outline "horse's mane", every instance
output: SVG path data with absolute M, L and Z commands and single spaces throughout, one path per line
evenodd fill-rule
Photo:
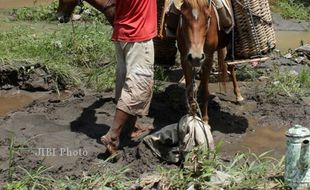
M 193 9 L 198 9 L 209 5 L 209 0 L 185 0 L 189 3 L 187 4 L 190 4 Z

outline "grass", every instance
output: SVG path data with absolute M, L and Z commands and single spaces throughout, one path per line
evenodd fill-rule
M 303 69 L 302 70 L 298 76 L 298 80 L 301 84 L 301 87 L 306 89 L 310 89 L 310 68 L 308 67 L 306 67 Z
M 11 10 L 10 13 L 14 18 L 14 20 L 26 21 L 36 21 L 34 22 L 41 21 L 49 21 L 54 20 L 56 19 L 55 14 L 57 10 L 58 3 L 57 1 L 53 1 L 53 2 L 47 5 L 38 5 L 31 7 L 16 8 Z
M 31 7 L 18 8 L 13 9 L 10 11 L 10 15 L 13 16 L 13 20 L 24 21 L 30 21 L 34 22 L 45 21 L 51 21 L 56 20 L 55 13 L 57 12 L 58 2 L 59 1 L 53 1 L 53 2 L 47 5 L 39 5 Z M 97 10 L 89 5 L 90 4 L 86 3 L 85 4 L 83 8 L 84 10 L 81 15 L 81 20 L 84 21 L 95 21 L 100 22 L 106 24 L 108 24 L 108 22 L 102 13 Z M 74 13 L 78 14 L 80 10 L 80 9 L 77 5 L 77 7 L 74 11 Z
M 54 30 L 42 31 L 38 31 L 30 26 L 13 27 L 11 30 L 5 31 L 0 33 L 0 64 L 13 64 L 20 61 L 30 64 L 34 64 L 39 63 L 47 67 L 53 77 L 57 79 L 61 78 L 66 80 L 71 85 L 78 85 L 82 83 L 90 87 L 93 87 L 99 90 L 110 88 L 114 80 L 114 73 L 112 67 L 105 68 L 104 65 L 114 62 L 114 46 L 110 39 L 111 33 L 111 28 L 98 22 L 80 23 L 71 27 L 70 24 L 64 25 L 56 25 Z M 92 78 L 97 78 L 98 80 L 91 81 Z M 97 73 L 96 77 L 92 75 Z
M 257 78 L 265 74 L 265 71 L 262 69 L 256 68 L 252 66 L 248 65 L 244 65 L 239 67 L 236 70 L 236 75 L 238 79 L 238 80 L 243 81 L 253 81 L 257 80 Z
M 283 163 L 284 159 L 278 160 L 268 156 L 268 152 L 258 155 L 250 152 L 237 154 L 231 161 L 227 162 L 221 160 L 217 153 L 214 157 L 214 159 L 207 159 L 208 153 L 205 151 L 195 149 L 189 156 L 190 159 L 187 160 L 187 165 L 196 166 L 187 168 L 168 170 L 162 167 L 159 171 L 163 179 L 164 185 L 162 186 L 169 187 L 163 189 L 186 189 L 191 185 L 198 189 L 273 189 L 279 189 L 285 187 L 285 184 L 277 177 L 283 175 L 284 167 Z M 222 181 L 215 181 L 215 176 L 221 176 Z
M 11 190 L 46 189 L 73 189 L 77 190 L 92 189 L 109 189 L 122 190 L 128 188 L 132 182 L 124 174 L 129 171 L 127 167 L 117 168 L 119 169 L 108 170 L 106 166 L 109 161 L 105 161 L 101 163 L 98 163 L 97 167 L 102 168 L 102 170 L 91 174 L 84 172 L 81 176 L 76 178 L 72 178 L 65 176 L 61 179 L 57 179 L 50 175 L 49 172 L 51 168 L 47 168 L 41 165 L 34 169 L 30 169 L 29 171 L 22 167 L 18 167 L 22 174 L 18 179 L 9 182 L 4 185 L 6 190 Z
M 272 11 L 277 12 L 279 12 L 285 19 L 291 18 L 303 20 L 310 21 L 310 8 L 308 3 L 310 3 L 303 0 L 272 0 L 270 1 L 271 5 Z
M 168 76 L 165 73 L 165 69 L 163 67 L 157 66 L 155 64 L 154 75 L 154 81 L 153 92 L 156 94 L 158 94 L 164 91 L 165 90 L 164 87 L 163 81 L 167 81 L 168 80 Z
M 43 64 L 56 81 L 66 81 L 67 85 L 71 85 L 75 86 L 82 85 L 95 89 L 98 91 L 110 90 L 114 87 L 115 75 L 114 77 L 115 69 L 114 46 L 110 39 L 111 37 L 111 27 L 101 23 L 106 22 L 101 13 L 87 6 L 82 16 L 83 21 L 73 25 L 67 24 L 60 25 L 54 22 L 44 23 L 41 21 L 52 21 L 57 5 L 56 1 L 49 5 L 15 9 L 11 10 L 10 14 L 14 16 L 14 19 L 8 22 L 16 22 L 17 26 L 0 33 L 0 64 L 9 64 L 14 65 L 18 62 L 25 62 L 30 65 L 38 63 Z M 162 68 L 156 67 L 154 89 L 155 93 L 163 90 L 162 86 L 162 82 L 165 78 Z M 40 23 L 48 29 L 39 30 Z
M 267 95 L 271 96 L 272 97 L 278 94 L 286 95 L 292 98 L 295 97 L 301 97 L 305 95 L 310 89 L 310 69 L 307 65 L 300 71 L 302 72 L 298 73 L 286 70 L 283 71 L 276 67 L 275 67 L 273 72 L 271 75 L 271 79 L 269 83 L 267 85 L 265 90 L 266 90 Z

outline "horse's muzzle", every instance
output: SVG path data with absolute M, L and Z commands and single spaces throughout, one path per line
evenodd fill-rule
M 194 56 L 192 55 L 194 54 L 190 53 L 187 55 L 187 61 L 192 64 L 192 66 L 196 67 L 200 67 L 203 62 L 204 62 L 205 58 L 206 57 L 204 53 L 200 54 L 202 55 L 196 56 L 198 55 Z

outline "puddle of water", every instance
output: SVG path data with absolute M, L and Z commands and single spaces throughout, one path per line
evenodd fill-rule
M 34 100 L 39 98 L 44 96 L 43 95 L 46 93 L 33 93 L 21 91 L 7 91 L 9 92 L 4 91 L 0 92 L 0 117 L 2 117 L 9 113 L 17 110 L 29 104 Z
M 276 40 L 277 40 L 276 44 L 276 48 L 280 50 L 280 51 L 284 53 L 288 51 L 289 47 L 290 48 L 293 50 L 301 45 L 301 43 L 302 40 L 304 44 L 309 43 L 310 43 L 310 32 L 292 31 L 276 31 Z
M 50 3 L 54 0 L 0 0 L 0 9 L 13 8 L 32 6 L 46 4 Z
M 285 155 L 286 140 L 286 138 L 285 134 L 287 129 L 270 126 L 266 126 L 268 127 L 264 127 L 256 128 L 255 131 L 251 134 L 247 135 L 242 142 L 243 146 L 258 154 L 261 154 L 268 151 L 272 151 L 272 153 L 275 157 L 280 158 Z
M 251 128 L 252 130 L 255 129 L 255 130 L 251 132 L 247 132 L 247 134 L 243 136 L 239 137 L 233 137 L 236 138 L 241 138 L 237 140 L 231 140 L 227 139 L 227 140 L 222 139 L 225 143 L 222 148 L 222 153 L 229 155 L 233 155 L 239 152 L 247 152 L 249 151 L 259 155 L 263 153 L 269 152 L 268 155 L 278 159 L 281 159 L 285 155 L 286 139 L 285 133 L 287 129 L 285 128 L 280 128 L 272 126 L 268 126 L 264 127 L 259 127 Z

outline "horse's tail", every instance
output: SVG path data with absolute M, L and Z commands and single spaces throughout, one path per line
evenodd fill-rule
M 226 86 L 227 70 L 227 63 L 226 65 L 224 58 L 225 60 L 226 52 L 226 48 L 220 48 L 222 49 L 218 49 L 218 64 L 219 74 L 220 90 L 222 85 L 222 88 L 223 86 L 224 92 L 226 92 Z

